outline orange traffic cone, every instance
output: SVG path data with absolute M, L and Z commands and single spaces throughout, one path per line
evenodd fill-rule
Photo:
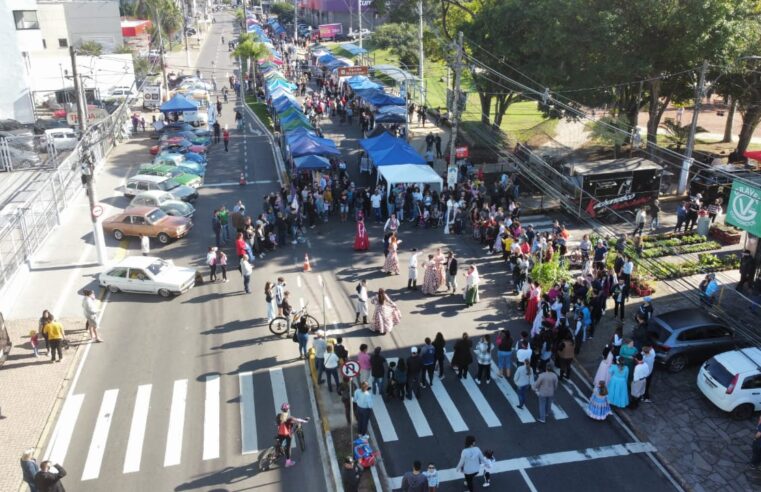
M 242 186 L 246 185 L 247 184 L 245 176 L 243 172 L 241 172 L 239 181 L 239 185 Z
M 304 272 L 308 272 L 311 271 L 311 267 L 309 259 L 308 254 L 305 254 L 305 256 L 303 266 L 303 270 Z

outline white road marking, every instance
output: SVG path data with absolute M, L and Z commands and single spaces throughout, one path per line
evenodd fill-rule
M 433 435 L 432 429 L 430 427 L 424 414 L 417 398 L 413 394 L 413 399 L 404 399 L 404 405 L 416 431 L 418 437 L 425 437 Z
M 489 427 L 498 427 L 502 425 L 500 420 L 490 406 L 475 382 L 475 381 L 470 373 L 466 379 L 460 379 L 461 382 L 484 420 Z M 446 355 L 450 364 L 453 356 L 453 352 L 447 352 Z
M 220 378 L 218 374 L 211 374 L 206 377 L 205 382 L 206 393 L 205 398 L 204 427 L 203 452 L 202 459 L 206 460 L 218 458 L 220 454 Z
M 169 424 L 167 430 L 167 441 L 164 462 L 165 467 L 179 464 L 181 460 L 182 444 L 188 384 L 188 379 L 183 379 L 174 381 L 172 400 L 171 403 Z
M 495 462 L 492 468 L 492 474 L 531 469 L 540 467 L 573 463 L 577 462 L 655 452 L 656 448 L 651 443 L 634 442 L 600 447 L 552 453 L 508 459 Z M 454 468 L 438 469 L 439 482 L 462 481 L 462 474 Z M 390 478 L 389 482 L 392 489 L 401 488 L 402 476 Z
M 141 457 L 150 403 L 150 398 L 152 387 L 151 383 L 138 386 L 128 440 L 123 470 L 124 474 L 139 471 L 141 462 Z
M 450 424 L 454 432 L 460 432 L 467 431 L 468 427 L 456 406 L 443 385 L 437 377 L 433 377 L 432 391 Z
M 521 476 L 524 480 L 526 484 L 530 491 L 531 492 L 538 492 L 538 491 L 534 485 L 530 478 L 524 469 L 520 469 L 519 472 Z
M 297 275 L 297 286 L 300 288 L 302 288 L 302 280 L 301 275 Z
M 553 401 L 551 408 L 552 413 L 555 419 L 556 420 L 568 419 L 568 416 L 564 410 L 558 405 Z
M 534 423 L 535 419 L 529 410 L 525 406 L 522 408 L 518 408 L 519 398 L 517 393 L 506 379 L 499 377 L 499 370 L 496 364 L 492 361 L 491 368 L 491 376 L 504 396 L 507 400 L 511 407 L 516 413 L 522 423 Z M 520 366 L 517 370 L 521 370 Z
M 104 393 L 86 460 L 81 479 L 82 481 L 94 479 L 98 478 L 108 437 L 110 427 L 116 403 L 119 389 L 110 389 Z
M 301 297 L 299 299 L 300 308 L 303 309 L 305 305 L 304 299 L 305 298 Z
M 398 437 L 382 396 L 383 395 L 373 395 L 373 415 L 375 418 L 382 438 L 384 442 L 397 441 Z
M 333 310 L 332 304 L 330 300 L 329 296 L 325 295 L 324 298 L 325 303 L 327 310 Z
M 256 422 L 254 400 L 254 390 L 252 372 L 246 371 L 239 374 L 239 382 L 240 404 L 242 454 L 249 454 L 257 452 L 257 437 Z
M 321 274 L 318 274 L 317 278 L 318 280 L 318 284 L 321 286 L 319 287 L 323 287 L 323 279 Z
M 276 414 L 281 412 L 281 404 L 288 402 L 287 392 L 285 384 L 283 371 L 282 368 L 270 368 L 269 370 L 272 390 L 273 394 L 275 411 Z M 291 442 L 291 448 L 295 447 L 296 443 L 295 435 Z
M 57 423 L 50 440 L 44 459 L 56 463 L 63 464 L 73 433 L 84 398 L 82 393 L 77 395 L 69 395 L 66 399 L 62 407 Z

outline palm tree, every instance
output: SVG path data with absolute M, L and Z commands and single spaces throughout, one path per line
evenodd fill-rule
M 255 41 L 253 35 L 249 33 L 245 33 L 240 35 L 238 44 L 235 50 L 230 55 L 235 59 L 240 59 L 242 63 L 245 59 L 247 63 L 249 74 L 249 78 L 253 83 L 254 94 L 256 91 L 256 76 L 255 72 L 256 60 L 265 57 L 269 52 L 267 48 L 263 43 Z M 243 72 L 243 65 L 241 64 L 241 72 Z
M 667 131 L 671 140 L 676 144 L 676 151 L 679 152 L 682 146 L 688 142 L 690 134 L 691 126 L 690 124 L 681 125 L 672 118 L 668 118 L 662 123 L 661 127 Z M 698 126 L 696 129 L 695 133 L 700 133 L 708 131 L 702 127 Z

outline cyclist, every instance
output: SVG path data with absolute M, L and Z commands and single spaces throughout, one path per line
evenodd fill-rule
M 291 416 L 289 413 L 290 405 L 286 402 L 281 405 L 281 412 L 277 414 L 276 418 L 277 432 L 277 439 L 278 445 L 282 450 L 286 458 L 286 462 L 285 466 L 288 467 L 295 465 L 295 461 L 291 460 L 290 450 L 292 439 L 293 427 L 298 424 L 309 422 L 309 417 L 303 419 Z

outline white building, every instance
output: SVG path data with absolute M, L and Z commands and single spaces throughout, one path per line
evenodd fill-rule
M 44 48 L 50 50 L 69 48 L 70 45 L 77 46 L 84 42 L 93 41 L 101 44 L 106 52 L 112 51 L 123 44 L 121 29 L 118 0 L 37 0 L 38 12 L 42 34 Z
M 31 68 L 30 53 L 42 47 L 41 35 L 37 13 L 36 0 L 0 0 L 0 46 L 3 54 L 1 58 L 3 62 L 0 72 L 0 85 L 3 89 L 0 93 L 0 119 L 15 119 L 24 123 L 34 122 L 34 110 L 30 90 L 30 72 Z

